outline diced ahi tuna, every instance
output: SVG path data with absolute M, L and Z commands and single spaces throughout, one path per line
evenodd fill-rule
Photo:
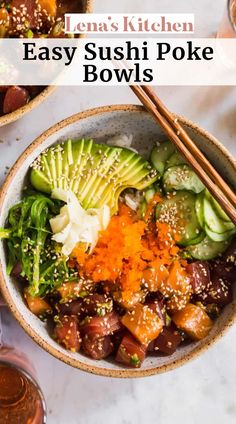
M 0 88 L 0 92 L 3 93 L 1 92 L 6 92 L 9 87 L 10 86 L 5 86 L 1 85 Z
M 156 299 L 154 300 L 150 300 L 145 303 L 150 309 L 158 315 L 158 317 L 162 320 L 164 325 L 166 324 L 166 313 L 164 304 L 164 300 L 160 300 Z
M 13 112 L 21 107 L 25 106 L 28 102 L 30 98 L 28 92 L 25 88 L 17 86 L 13 86 L 9 88 L 8 88 L 6 92 L 3 104 L 3 110 L 4 114 L 10 113 Z
M 116 312 L 113 312 L 109 313 L 104 316 L 98 317 L 100 316 L 89 317 L 82 322 L 80 328 L 83 335 L 83 336 L 87 335 L 89 338 L 94 339 L 103 337 L 109 335 L 111 335 L 117 331 L 118 331 L 122 328 L 120 321 L 119 316 Z
M 233 294 L 232 285 L 227 282 L 224 278 L 222 278 L 216 274 L 213 273 L 213 274 L 209 283 L 205 291 L 199 294 L 198 296 L 199 300 L 204 301 L 202 302 L 208 304 L 212 303 L 223 306 L 233 301 Z
M 32 313 L 38 316 L 42 316 L 44 315 L 52 312 L 52 309 L 50 305 L 43 299 L 39 297 L 35 297 L 30 295 L 27 291 L 25 291 L 24 296 L 25 299 L 28 306 L 28 307 Z
M 114 346 L 110 336 L 106 336 L 99 338 L 91 338 L 86 335 L 84 336 L 82 343 L 82 347 L 85 354 L 90 357 L 97 360 L 106 358 L 107 357 L 113 352 Z
M 6 8 L 5 7 L 1 7 L 0 10 L 0 38 L 8 37 L 7 36 L 7 35 L 10 23 L 10 16 Z M 1 86 L 0 89 L 0 91 L 5 91 L 5 88 L 9 86 Z
M 144 301 L 145 299 L 146 294 L 144 290 L 139 290 L 141 291 L 135 292 L 130 291 L 126 292 L 116 291 L 112 293 L 113 298 L 116 303 L 123 308 L 128 310 L 132 310 L 135 306 L 137 304 Z
M 169 271 L 169 275 L 166 281 L 161 284 L 160 288 L 160 292 L 166 297 L 170 297 L 175 294 L 176 295 L 183 295 L 188 293 L 192 290 L 189 277 L 185 270 L 177 260 L 172 263 L 172 264 Z
M 227 261 L 221 258 L 218 258 L 211 263 L 211 270 L 212 274 L 216 275 L 220 278 L 224 279 L 225 280 L 229 283 L 234 283 L 236 280 L 236 265 L 234 265 L 231 261 L 229 256 L 229 260 Z
M 138 342 L 132 335 L 128 334 L 123 337 L 123 338 L 118 349 L 116 356 L 116 361 L 125 365 L 130 366 L 135 368 L 139 368 L 145 358 L 146 354 L 147 347 Z
M 210 280 L 210 272 L 209 265 L 207 261 L 197 261 L 192 263 L 187 266 L 187 271 L 190 277 L 190 282 L 194 293 L 196 294 L 200 293 L 205 290 L 205 289 L 208 285 Z
M 92 316 L 94 315 L 103 316 L 107 313 L 112 311 L 113 305 L 112 299 L 107 296 L 101 294 L 93 293 L 95 294 L 90 294 L 83 299 L 82 310 L 84 314 L 85 315 Z
M 78 325 L 78 321 L 76 317 L 74 316 L 68 316 L 66 315 L 60 318 L 60 319 L 57 323 L 54 330 L 54 335 L 57 342 L 64 346 L 67 349 L 72 351 L 73 352 L 77 352 L 80 350 L 81 344 L 81 340 Z
M 167 355 L 172 355 L 180 344 L 182 340 L 181 336 L 177 329 L 172 326 L 170 327 L 164 327 L 158 338 L 153 341 L 149 349 L 147 350 L 158 353 L 159 352 L 163 353 Z
M 70 315 L 79 316 L 81 315 L 82 303 L 81 299 L 77 299 L 79 300 L 69 300 L 65 303 L 58 303 L 56 306 L 56 308 L 59 314 L 66 315 Z
M 61 286 L 57 288 L 57 290 L 63 300 L 66 301 L 71 299 L 75 299 L 79 297 L 80 292 L 82 289 L 82 285 L 81 281 L 77 281 L 73 282 L 72 281 L 68 282 L 64 282 Z
M 150 267 L 146 268 L 143 272 L 144 285 L 150 292 L 154 292 L 158 291 L 162 283 L 163 284 L 164 284 L 169 275 L 169 273 L 167 269 L 164 265 L 162 265 L 158 267 Z
M 222 256 L 222 259 L 229 265 L 231 265 L 236 266 L 236 238 L 230 245 L 227 249 Z
M 175 294 L 170 297 L 167 301 L 167 311 L 171 314 L 172 314 L 183 309 L 189 303 L 190 299 L 190 295 L 188 292 L 187 294 L 177 295 Z
M 204 310 L 200 307 L 194 304 L 189 304 L 185 308 L 180 311 L 176 312 L 172 317 L 173 321 L 177 327 L 185 332 L 188 336 L 194 340 L 200 340 L 206 337 L 210 331 L 213 325 L 212 321 Z
M 123 316 L 121 320 L 123 325 L 131 332 L 134 337 L 138 339 L 141 344 L 145 344 L 147 345 L 159 335 L 163 327 L 163 322 L 156 313 L 151 310 L 147 305 L 137 304 L 133 311 L 129 311 Z
M 40 5 L 42 11 L 45 11 L 48 15 L 52 17 L 56 17 L 57 11 L 57 0 L 38 0 L 38 4 Z
M 25 31 L 25 32 L 30 28 L 32 29 L 36 27 L 37 23 L 36 15 L 35 10 L 36 12 L 36 4 L 35 0 L 12 0 L 11 5 L 12 11 L 14 15 L 15 19 L 12 23 L 12 31 L 17 33 L 21 33 Z

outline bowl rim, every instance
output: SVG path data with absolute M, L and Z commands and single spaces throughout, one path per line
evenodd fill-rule
M 37 95 L 25 105 L 14 111 L 10 113 L 1 116 L 0 119 L 0 127 L 2 127 L 16 121 L 32 110 L 40 104 L 50 95 L 56 90 L 56 86 L 51 85 L 46 87 Z M 94 0 L 84 0 L 85 4 L 84 13 L 92 13 L 93 10 Z M 86 36 L 84 35 L 80 35 L 80 38 L 84 38 Z
M 158 374 L 172 370 L 184 364 L 197 357 L 223 336 L 229 327 L 231 327 L 236 319 L 236 310 L 223 326 L 218 333 L 205 343 L 197 346 L 183 357 L 175 360 L 171 363 L 162 365 L 147 369 L 112 369 L 95 366 L 83 363 L 81 360 L 67 357 L 64 353 L 60 352 L 41 337 L 37 333 L 25 320 L 22 314 L 18 310 L 16 305 L 12 300 L 11 296 L 4 278 L 2 262 L 0 260 L 0 288 L 3 296 L 13 315 L 24 330 L 39 346 L 56 358 L 75 368 L 94 374 L 102 376 L 121 378 L 136 378 Z M 12 180 L 26 158 L 50 136 L 61 129 L 78 121 L 92 117 L 96 115 L 122 111 L 125 112 L 135 112 L 148 115 L 148 112 L 141 106 L 130 104 L 121 104 L 119 105 L 111 105 L 94 108 L 73 115 L 65 119 L 54 125 L 44 132 L 31 143 L 21 155 L 12 167 L 3 184 L 0 191 L 0 213 L 1 213 L 5 197 Z M 191 121 L 179 115 L 175 115 L 180 122 L 196 133 L 205 138 L 221 152 L 230 163 L 236 172 L 236 162 L 232 155 L 227 150 L 214 136 Z

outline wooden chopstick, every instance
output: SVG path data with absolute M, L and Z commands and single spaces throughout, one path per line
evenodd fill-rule
M 201 165 L 208 174 L 213 180 L 217 182 L 217 185 L 222 191 L 229 200 L 231 200 L 232 204 L 236 207 L 236 195 L 212 165 L 203 154 L 193 141 L 185 130 L 179 123 L 177 119 L 174 119 L 172 114 L 163 103 L 153 90 L 148 86 L 140 86 L 143 90 L 157 107 L 159 111 L 176 131 L 180 138 L 188 149 L 192 154 L 192 155 L 201 160 Z
M 221 206 L 222 208 L 236 226 L 236 196 L 226 182 L 222 178 L 200 151 L 180 124 L 176 121 L 172 115 L 150 88 L 146 86 L 130 85 L 130 87 L 145 107 L 153 116 L 176 147 L 192 167 L 206 187 Z

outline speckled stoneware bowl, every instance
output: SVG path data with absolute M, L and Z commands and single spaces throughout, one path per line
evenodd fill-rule
M 20 199 L 21 190 L 24 186 L 29 166 L 42 151 L 57 142 L 71 138 L 93 138 L 97 141 L 106 141 L 109 137 L 119 134 L 133 134 L 134 140 L 133 147 L 139 150 L 141 154 L 147 155 L 155 141 L 160 141 L 165 138 L 162 131 L 150 116 L 142 107 L 129 105 L 121 105 L 119 106 L 111 106 L 90 110 L 73 116 L 59 123 L 47 131 L 32 143 L 19 159 L 10 172 L 2 188 L 0 196 L 0 227 L 4 225 L 9 208 Z M 129 369 L 107 360 L 97 361 L 88 358 L 79 353 L 73 353 L 58 345 L 50 336 L 47 331 L 46 325 L 30 312 L 23 301 L 19 288 L 16 284 L 6 273 L 6 261 L 4 247 L 4 243 L 0 243 L 0 288 L 13 314 L 27 333 L 44 349 L 59 359 L 73 366 L 92 373 L 114 377 L 138 377 L 151 375 L 170 370 L 183 364 L 201 353 L 223 334 L 226 329 L 233 323 L 236 315 L 236 301 L 226 307 L 208 337 L 202 341 L 179 348 L 173 356 L 165 357 L 147 357 L 141 369 Z M 186 119 L 179 117 L 180 122 L 182 122 L 196 143 L 209 158 L 218 170 L 234 185 L 236 180 L 236 164 L 234 160 L 221 144 L 208 133 Z
M 24 106 L 12 112 L 5 115 L 0 116 L 0 127 L 4 126 L 17 120 L 32 110 L 39 105 L 54 91 L 56 87 L 54 86 L 49 86 L 44 89 L 44 90 L 31 100 Z M 83 4 L 83 13 L 91 13 L 93 9 L 93 6 L 94 0 L 82 0 Z M 85 37 L 82 35 L 83 36 L 78 36 L 81 38 Z M 79 0 L 80 3 L 81 0 Z

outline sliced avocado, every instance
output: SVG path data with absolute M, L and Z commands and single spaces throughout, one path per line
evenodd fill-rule
M 66 144 L 69 143 L 69 145 L 66 150 L 64 148 L 64 154 L 66 158 L 65 163 L 67 164 L 65 167 L 66 171 L 64 175 L 65 185 L 68 185 L 68 180 L 69 182 L 69 187 L 71 190 L 74 182 L 74 181 L 77 177 L 78 168 L 80 161 L 81 160 L 84 146 L 84 139 L 82 139 L 72 143 L 70 139 Z M 71 155 L 73 159 L 73 166 L 69 166 L 69 162 L 70 152 L 71 150 Z
M 69 165 L 73 165 L 74 161 L 72 149 L 72 140 L 69 139 L 66 144 L 66 150 L 67 154 L 68 162 Z
M 70 165 L 72 162 L 72 157 L 73 159 L 72 152 L 72 144 L 71 140 L 67 140 L 65 144 L 63 149 L 62 146 L 60 146 L 61 150 L 62 164 L 62 176 L 63 174 L 62 181 L 62 185 L 63 189 L 67 190 L 68 188 L 69 175 L 70 169 Z
M 52 180 L 53 187 L 57 186 L 57 176 L 56 159 L 56 150 L 55 148 L 53 149 L 49 149 L 46 155 L 46 159 L 51 172 Z
M 35 169 L 31 172 L 30 181 L 31 179 L 31 183 L 36 190 L 49 194 L 52 191 L 53 187 L 52 183 L 51 183 L 41 170 L 37 169 Z
M 84 192 L 80 199 L 85 203 L 85 207 L 92 203 L 96 203 L 101 197 L 102 193 L 105 188 L 109 186 L 109 177 L 112 171 L 112 168 L 115 164 L 116 159 L 119 152 L 118 148 L 113 148 L 105 145 L 101 145 L 101 147 L 98 151 L 95 144 L 94 146 L 95 150 L 92 158 L 92 175 L 89 181 L 85 181 L 82 191 Z
M 46 157 L 43 157 L 42 159 L 43 165 L 45 172 L 44 170 L 45 175 L 51 184 L 52 182 L 52 176 L 49 164 L 48 163 Z
M 125 160 L 121 161 L 121 148 L 110 148 L 116 154 L 112 156 L 112 164 L 110 160 L 106 161 L 106 167 L 108 164 L 108 168 L 104 167 L 100 170 L 98 179 L 88 194 L 86 201 L 86 204 L 92 202 L 93 202 L 99 205 L 99 207 L 107 203 L 109 199 L 113 197 L 116 190 L 117 185 L 122 179 L 122 171 L 123 167 L 127 168 L 126 167 L 129 161 Z M 116 176 L 119 175 L 119 178 Z
M 63 179 L 59 177 L 62 175 L 62 164 L 63 164 L 62 160 L 62 156 L 60 147 L 59 144 L 55 150 L 55 154 L 56 168 L 56 175 L 58 187 L 62 189 L 63 187 Z
M 95 198 L 98 203 L 99 207 L 106 203 L 109 196 L 112 192 L 110 202 L 115 211 L 118 207 L 118 200 L 121 193 L 124 189 L 132 187 L 141 190 L 152 184 L 151 183 L 151 179 L 155 177 L 156 172 L 151 166 L 149 162 L 145 161 L 142 157 L 131 151 L 127 149 L 122 149 L 118 148 L 120 152 L 120 154 L 117 158 L 115 165 L 112 166 L 112 172 L 108 172 L 109 176 L 105 183 L 96 193 Z M 150 180 L 150 183 L 147 181 Z
M 49 193 L 56 188 L 62 188 L 65 190 L 72 190 L 76 195 L 84 208 L 92 208 L 100 207 L 105 204 L 109 205 L 113 214 L 117 211 L 119 195 L 126 188 L 134 188 L 142 190 L 149 186 L 158 179 L 159 174 L 150 164 L 138 154 L 128 149 L 116 147 L 108 146 L 104 144 L 97 144 L 90 140 L 81 139 L 74 141 L 69 140 L 61 145 L 54 146 L 47 150 L 39 156 L 33 164 L 30 177 L 32 185 L 38 190 L 44 192 Z
M 78 168 L 73 182 L 71 188 L 74 193 L 79 193 L 80 195 L 80 188 L 81 180 L 88 178 L 91 171 L 91 168 L 89 162 L 89 158 L 90 154 L 93 144 L 93 140 L 87 140 L 84 144 L 83 149 L 80 160 L 77 164 Z M 72 167 L 76 166 L 74 162 Z M 69 182 L 68 180 L 68 184 L 69 186 Z

